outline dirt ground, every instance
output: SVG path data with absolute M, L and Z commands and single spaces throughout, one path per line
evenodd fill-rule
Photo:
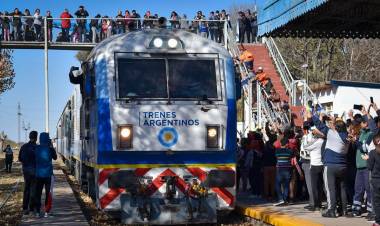
M 22 176 L 21 167 L 20 163 L 14 162 L 13 164 L 12 173 L 7 173 L 1 167 L 0 176 L 0 225 L 8 226 L 12 225 L 19 225 L 22 215 L 23 178 Z M 4 207 L 2 206 L 5 201 Z M 17 181 L 18 183 L 17 187 L 16 187 Z M 6 199 L 8 199 L 6 203 Z

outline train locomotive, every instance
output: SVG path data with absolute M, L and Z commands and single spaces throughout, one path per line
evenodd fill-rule
M 75 85 L 74 92 L 67 103 L 57 125 L 57 150 L 82 186 L 96 202 L 98 208 L 107 211 L 120 211 L 123 224 L 162 224 L 216 223 L 219 211 L 231 211 L 235 206 L 236 142 L 236 101 L 240 85 L 236 80 L 233 60 L 228 51 L 219 44 L 184 30 L 150 29 L 110 37 L 97 45 L 82 64 L 80 69 L 73 67 L 70 73 L 70 81 Z

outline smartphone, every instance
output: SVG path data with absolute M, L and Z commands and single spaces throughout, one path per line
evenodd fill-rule
M 370 98 L 370 103 L 373 104 L 374 102 L 372 95 Z
M 360 105 L 354 104 L 353 109 L 361 111 L 363 107 L 363 105 Z

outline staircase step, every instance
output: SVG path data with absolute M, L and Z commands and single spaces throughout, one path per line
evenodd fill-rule
M 289 101 L 289 96 L 281 80 L 281 78 L 276 69 L 276 67 L 270 55 L 269 51 L 264 44 L 245 44 L 244 46 L 247 50 L 251 51 L 254 56 L 255 61 L 254 62 L 254 70 L 256 71 L 259 67 L 263 67 L 264 71 L 271 80 L 274 88 L 280 96 L 281 100 Z M 303 119 L 301 115 L 302 106 L 291 106 L 290 108 L 295 125 L 302 126 Z

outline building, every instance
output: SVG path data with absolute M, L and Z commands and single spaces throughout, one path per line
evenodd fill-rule
M 344 115 L 351 109 L 353 109 L 353 104 L 363 105 L 366 107 L 368 107 L 370 103 L 370 97 L 373 97 L 375 104 L 376 102 L 380 108 L 380 83 L 357 82 L 351 81 L 331 80 L 330 82 L 326 82 L 314 84 L 310 86 L 312 90 L 315 94 L 320 104 L 323 106 L 327 113 L 333 114 Z M 375 113 L 372 108 L 371 113 L 373 116 Z

